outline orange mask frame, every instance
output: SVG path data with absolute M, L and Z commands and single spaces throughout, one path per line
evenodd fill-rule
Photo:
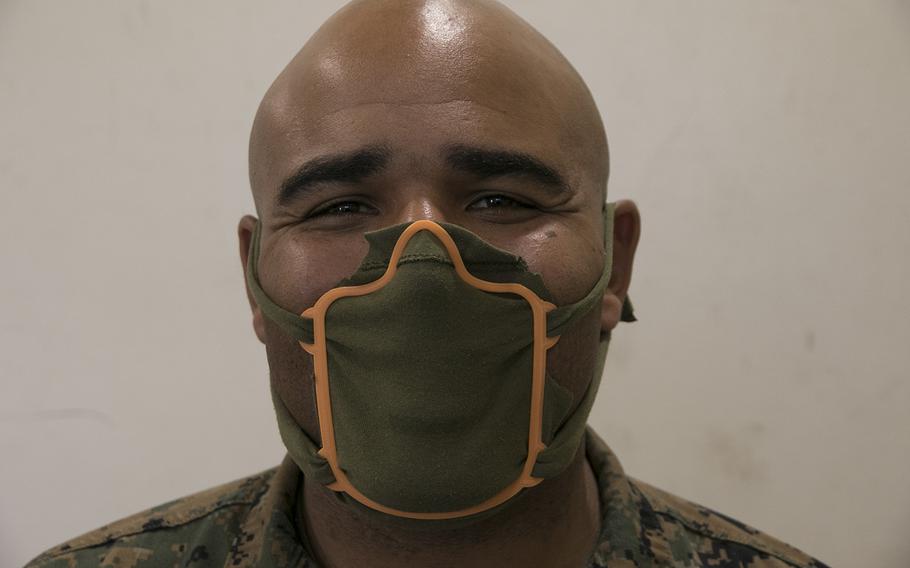
M 378 279 L 363 285 L 338 287 L 328 291 L 300 315 L 313 321 L 314 342 L 310 344 L 300 341 L 301 347 L 314 357 L 316 404 L 322 444 L 318 454 L 327 461 L 336 480 L 326 487 L 337 492 L 343 492 L 367 507 L 394 516 L 420 520 L 443 520 L 464 517 L 491 509 L 507 501 L 523 489 L 538 485 L 542 480 L 531 475 L 539 453 L 546 447 L 542 440 L 542 427 L 547 351 L 557 343 L 560 337 L 547 337 L 547 313 L 557 307 L 521 284 L 492 282 L 477 278 L 469 272 L 453 239 L 443 227 L 433 221 L 421 220 L 410 224 L 400 236 L 393 250 L 385 273 Z M 520 476 L 496 494 L 481 503 L 461 510 L 442 512 L 418 512 L 401 510 L 386 506 L 367 497 L 354 486 L 339 465 L 331 403 L 331 394 L 326 337 L 325 317 L 329 308 L 334 302 L 343 298 L 361 296 L 380 290 L 390 282 L 397 273 L 399 261 L 410 239 L 422 231 L 428 231 L 439 240 L 448 253 L 458 276 L 467 284 L 485 292 L 519 295 L 526 300 L 532 310 L 533 334 L 532 389 L 529 416 L 527 455 Z

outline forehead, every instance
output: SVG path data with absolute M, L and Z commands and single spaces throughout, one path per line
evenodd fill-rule
M 503 149 L 535 155 L 568 167 L 572 162 L 566 150 L 567 144 L 557 121 L 532 115 L 524 116 L 517 112 L 505 112 L 475 100 L 450 100 L 439 102 L 378 103 L 368 102 L 331 110 L 325 113 L 305 113 L 299 118 L 286 117 L 273 123 L 267 136 L 270 141 L 271 168 L 279 172 L 284 169 L 323 155 L 355 150 L 367 146 L 389 148 L 393 156 L 404 155 L 429 163 L 430 158 L 441 155 L 442 150 L 455 145 Z
M 583 175 L 571 127 L 566 124 L 565 116 L 536 97 L 524 95 L 492 83 L 446 84 L 396 92 L 370 89 L 368 82 L 339 89 L 337 98 L 322 96 L 328 89 L 311 98 L 293 91 L 275 101 L 281 104 L 266 116 L 260 134 L 267 150 L 258 159 L 258 185 L 268 193 L 302 164 L 318 157 L 356 150 L 367 146 L 389 148 L 393 159 L 400 157 L 425 169 L 443 162 L 439 159 L 445 150 L 455 145 L 504 150 L 536 156 L 560 169 L 574 186 Z

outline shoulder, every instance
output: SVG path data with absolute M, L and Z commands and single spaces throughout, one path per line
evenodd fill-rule
M 736 520 L 676 496 L 637 480 L 629 478 L 632 489 L 637 494 L 640 506 L 642 534 L 653 550 L 664 550 L 666 558 L 676 561 L 699 561 L 699 565 L 708 565 L 723 568 L 741 567 L 746 568 L 827 568 L 824 564 L 793 547 Z
M 115 566 L 119 568 L 129 568 L 146 561 L 157 566 L 190 565 L 199 560 L 214 561 L 210 556 L 228 550 L 247 513 L 267 489 L 276 469 L 271 469 L 261 473 L 218 486 L 159 506 L 112 523 L 50 549 L 27 564 L 26 568 L 78 568 L 86 566 Z

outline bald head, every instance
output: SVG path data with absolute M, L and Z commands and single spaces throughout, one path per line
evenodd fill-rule
M 253 126 L 250 145 L 250 174 L 252 188 L 260 214 L 288 172 L 307 158 L 360 143 L 396 149 L 396 136 L 406 124 L 392 124 L 391 109 L 414 129 L 444 130 L 449 143 L 496 147 L 510 146 L 519 151 L 529 151 L 531 129 L 545 134 L 562 155 L 543 156 L 546 160 L 563 161 L 569 181 L 603 198 L 608 172 L 607 143 L 597 107 L 582 79 L 556 48 L 521 18 L 495 1 L 439 0 L 410 1 L 362 0 L 351 2 L 324 23 L 276 79 L 262 101 Z M 368 117 L 378 118 L 371 132 L 362 132 Z M 355 141 L 351 131 L 364 135 Z M 516 127 L 503 128 L 508 121 Z
M 598 110 L 584 82 L 557 49 L 529 25 L 499 3 L 483 0 L 366 0 L 349 3 L 322 26 L 280 74 L 263 99 L 255 119 L 250 144 L 250 179 L 260 218 L 244 216 L 239 227 L 241 261 L 247 267 L 253 234 L 259 234 L 258 271 L 263 289 L 279 306 L 299 314 L 352 275 L 367 255 L 369 245 L 364 236 L 371 231 L 424 219 L 463 227 L 490 244 L 522 258 L 541 279 L 555 305 L 574 303 L 585 297 L 602 275 L 606 245 L 604 205 L 608 167 L 606 138 Z M 631 202 L 619 202 L 614 209 L 611 279 L 599 314 L 596 310 L 563 335 L 547 357 L 548 370 L 580 401 L 595 373 L 599 339 L 619 322 L 638 237 L 638 213 Z M 266 346 L 275 390 L 314 441 L 320 435 L 312 395 L 312 357 L 269 321 L 250 295 L 256 333 Z

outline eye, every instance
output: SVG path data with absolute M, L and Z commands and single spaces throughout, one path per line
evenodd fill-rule
M 531 209 L 533 206 L 508 196 L 502 195 L 489 195 L 480 198 L 471 203 L 468 207 L 469 210 L 498 210 L 521 209 Z
M 309 215 L 308 218 L 325 217 L 342 217 L 366 214 L 373 214 L 376 210 L 363 202 L 348 200 L 331 203 L 318 209 Z

